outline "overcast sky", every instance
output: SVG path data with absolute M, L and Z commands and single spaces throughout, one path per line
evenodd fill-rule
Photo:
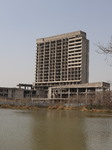
M 36 44 L 36 39 L 44 37 L 47 37 L 60 34 L 71 32 L 79 30 L 85 31 L 87 33 L 87 37 L 90 41 L 90 61 L 89 82 L 105 81 L 112 80 L 112 67 L 108 66 L 104 60 L 103 56 L 96 53 L 97 48 L 96 43 L 100 41 L 102 44 L 106 45 L 110 39 L 112 35 L 112 21 L 111 17 L 112 13 L 112 0 L 0 0 L 0 86 L 15 87 L 19 83 L 33 83 L 35 79 L 35 66 Z

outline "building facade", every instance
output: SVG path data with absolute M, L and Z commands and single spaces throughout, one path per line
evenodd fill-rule
M 93 83 L 89 83 L 74 85 L 59 86 L 53 87 L 49 87 L 49 92 L 48 96 L 50 96 L 47 98 L 52 99 L 68 99 L 73 98 L 74 100 L 81 99 L 88 100 L 86 99 L 91 99 L 93 96 L 94 100 L 96 95 L 97 96 L 98 93 L 106 91 L 110 91 L 110 84 L 105 82 L 95 82 Z
M 29 99 L 29 100 L 34 97 L 40 97 L 37 95 L 39 95 L 35 89 L 34 89 L 32 84 L 18 84 L 18 87 L 20 88 L 16 88 L 4 87 L 0 87 L 0 101 L 1 99 L 14 100 L 18 100 Z
M 65 104 L 65 103 L 70 105 L 71 106 L 77 106 L 88 105 L 93 106 L 91 105 L 104 106 L 111 105 L 110 87 L 110 84 L 105 82 L 97 82 L 93 83 L 90 83 L 74 85 L 59 86 L 53 87 L 49 87 L 49 90 L 48 99 L 53 101 L 54 103 L 59 104 Z
M 86 37 L 86 33 L 81 31 L 75 31 L 77 32 L 73 32 L 65 34 L 45 38 L 37 39 L 36 42 L 37 46 L 36 55 L 36 66 L 35 83 L 35 87 L 40 88 L 45 88 L 45 89 L 51 86 L 66 85 L 77 84 L 88 83 L 89 75 L 89 42 L 87 38 Z

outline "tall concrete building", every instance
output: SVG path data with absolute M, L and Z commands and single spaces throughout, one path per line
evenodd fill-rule
M 37 46 L 36 55 L 36 67 L 35 82 L 35 86 L 41 88 L 47 88 L 51 86 L 64 85 L 77 84 L 88 83 L 89 73 L 89 42 L 87 38 L 86 37 L 86 33 L 82 31 L 78 31 L 69 33 L 66 34 L 58 35 L 50 37 L 37 39 L 36 42 Z

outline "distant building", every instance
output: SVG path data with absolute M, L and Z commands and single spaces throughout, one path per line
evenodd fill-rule
M 18 99 L 22 100 L 23 99 L 31 99 L 33 97 L 37 97 L 37 91 L 34 89 L 32 84 L 19 84 L 19 86 L 18 84 L 19 88 L 15 88 L 5 87 L 0 87 L 0 99 L 10 99 L 8 100 L 12 99 L 16 99 L 14 100 Z
M 68 99 L 73 98 L 75 100 L 79 99 L 78 100 L 84 99 L 85 100 L 93 98 L 94 98 L 94 100 L 97 95 L 97 93 L 105 91 L 109 91 L 110 89 L 110 84 L 105 82 L 97 82 L 93 83 L 89 83 L 74 85 L 58 86 L 54 87 L 50 87 L 49 90 L 49 99 Z
M 10 88 L 0 87 L 0 98 L 7 99 L 31 99 L 40 101 L 43 100 L 49 100 L 54 101 L 71 99 L 74 101 L 83 100 L 85 101 L 93 99 L 96 100 L 96 96 L 98 97 L 97 93 L 103 91 L 109 91 L 110 89 L 110 84 L 108 83 L 102 82 L 92 83 L 88 83 L 89 79 L 89 41 L 86 37 L 86 33 L 82 31 L 75 31 L 77 32 L 65 33 L 67 34 L 58 35 L 50 37 L 38 39 L 36 41 L 37 46 L 36 53 L 36 62 L 35 83 L 35 87 L 31 84 L 20 84 L 19 83 L 18 88 Z
M 65 34 L 50 37 L 38 39 L 36 41 L 37 46 L 36 55 L 36 67 L 35 82 L 35 86 L 36 88 L 47 89 L 51 86 L 66 85 L 77 84 L 88 83 L 89 77 L 89 42 L 87 38 L 86 37 L 86 33 L 81 31 L 78 31 Z

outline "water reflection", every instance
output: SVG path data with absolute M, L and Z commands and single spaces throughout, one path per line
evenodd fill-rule
M 59 150 L 68 150 L 68 149 L 72 150 L 75 148 L 81 150 L 82 150 L 86 149 L 85 144 L 83 129 L 83 118 L 80 117 L 81 114 L 76 112 L 76 113 L 68 111 L 62 111 L 50 110 L 46 112 L 38 112 L 37 111 L 38 115 L 36 114 L 32 117 L 34 117 L 34 123 L 32 128 L 33 130 L 33 137 L 39 137 L 39 141 L 37 141 L 37 149 L 48 150 L 54 150 L 52 149 Z M 37 123 L 37 126 L 34 125 Z M 38 120 L 37 118 L 38 116 Z
M 41 109 L 37 111 L 20 110 L 16 110 L 0 109 L 0 150 L 14 150 L 12 149 L 20 150 L 75 150 L 111 150 L 112 140 L 112 131 L 111 127 L 112 121 L 112 114 L 105 114 L 85 112 L 71 111 L 57 110 L 53 110 Z
M 104 116 L 102 115 L 93 118 L 90 117 L 85 119 L 84 132 L 85 130 L 86 140 L 87 150 L 111 150 L 112 148 L 112 130 L 111 126 L 112 122 L 112 115 L 110 115 L 104 114 Z M 106 117 L 107 115 L 107 119 Z

